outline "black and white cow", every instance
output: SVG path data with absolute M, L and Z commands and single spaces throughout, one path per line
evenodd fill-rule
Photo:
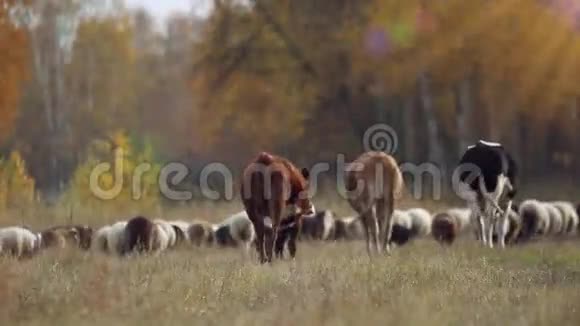
M 517 167 L 514 160 L 501 144 L 480 140 L 474 145 L 469 146 L 460 161 L 457 172 L 459 172 L 458 193 L 467 203 L 472 212 L 472 216 L 483 245 L 493 248 L 492 237 L 494 233 L 494 226 L 501 225 L 507 225 L 506 220 L 511 209 L 512 201 L 517 191 L 516 184 Z M 505 248 L 505 237 L 508 230 L 500 227 L 496 232 L 500 248 Z

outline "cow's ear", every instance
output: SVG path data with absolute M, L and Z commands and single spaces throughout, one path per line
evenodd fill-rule
M 309 170 L 306 168 L 302 168 L 301 172 L 303 177 L 306 179 L 308 179 L 310 174 Z

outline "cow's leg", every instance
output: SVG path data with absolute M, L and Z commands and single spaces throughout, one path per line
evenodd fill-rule
M 479 233 L 480 243 L 484 246 L 486 245 L 486 241 L 485 228 L 484 220 L 482 214 L 479 213 L 477 216 L 477 224 Z
M 296 242 L 298 235 L 297 229 L 290 231 L 290 235 L 288 243 L 288 248 L 290 255 L 293 259 L 295 258 L 297 249 Z
M 370 228 L 369 232 L 371 233 L 372 242 L 372 245 L 376 253 L 379 254 L 382 252 L 381 247 L 380 240 L 380 236 L 379 225 L 375 206 L 373 206 L 373 208 L 369 210 L 369 216 L 370 220 L 369 221 Z
M 265 234 L 264 241 L 265 260 L 266 262 L 271 263 L 272 261 L 274 245 L 275 241 L 276 242 L 278 230 L 279 230 L 279 225 L 275 224 L 273 224 L 271 234 L 270 232 Z
M 269 206 L 270 216 L 272 220 L 272 233 L 267 235 L 265 241 L 265 245 L 266 259 L 268 262 L 272 262 L 273 248 L 279 233 L 281 217 L 284 209 L 284 201 L 281 197 L 275 196 L 269 202 Z
M 256 235 L 256 249 L 259 257 L 260 263 L 265 263 L 264 247 L 265 237 L 265 232 L 263 223 L 264 223 L 262 219 L 260 219 L 254 224 Z
M 363 213 L 359 217 L 363 225 L 364 230 L 365 234 L 367 252 L 370 258 L 372 256 L 371 239 L 370 224 L 369 213 L 368 211 Z
M 488 216 L 487 219 L 487 239 L 489 248 L 493 248 L 494 246 L 493 239 L 493 235 L 494 229 L 496 222 L 496 220 L 494 216 Z
M 511 210 L 512 202 L 510 199 L 507 204 L 505 212 L 499 216 L 499 226 L 497 231 L 498 237 L 498 243 L 500 247 L 501 248 L 505 248 L 505 235 L 507 234 L 509 226 L 509 214 Z
M 256 250 L 261 264 L 265 262 L 264 251 L 264 240 L 265 236 L 264 217 L 255 211 L 248 211 L 248 216 L 252 222 L 255 230 L 256 235 L 255 242 Z
M 476 202 L 471 202 L 468 204 L 471 211 L 471 218 L 472 222 L 476 227 L 476 231 L 479 238 L 480 243 L 485 246 L 485 236 L 484 223 L 482 214 L 481 209 L 477 202 L 475 201 Z
M 484 246 L 488 246 L 489 248 L 493 248 L 493 230 L 495 223 L 495 215 L 496 213 L 492 206 L 486 201 L 484 202 L 483 217 L 483 222 L 485 233 L 484 231 L 485 239 Z
M 387 200 L 379 200 L 377 203 L 377 216 L 379 220 L 379 228 L 382 235 L 382 244 L 384 251 L 388 254 L 391 250 L 390 244 L 392 236 L 393 222 L 392 216 L 393 212 L 393 199 L 388 198 Z
M 277 239 L 276 237 L 275 248 L 275 254 L 276 258 L 281 259 L 282 259 L 284 255 L 283 254 L 286 238 L 286 232 L 288 231 L 282 231 L 282 234 L 278 235 Z

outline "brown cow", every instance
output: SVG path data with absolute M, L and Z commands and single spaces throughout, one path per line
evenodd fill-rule
M 396 161 L 393 157 L 383 152 L 369 151 L 361 155 L 346 168 L 345 182 L 348 200 L 351 206 L 360 216 L 366 236 L 367 251 L 370 257 L 374 248 L 378 254 L 384 250 L 389 254 L 393 223 L 392 215 L 395 207 L 395 202 L 401 195 L 403 187 L 403 178 Z
M 262 152 L 246 167 L 243 173 L 241 189 L 242 199 L 245 209 L 255 229 L 256 235 L 256 247 L 261 263 L 272 262 L 273 247 L 277 236 L 281 218 L 287 215 L 285 211 L 288 204 L 295 209 L 295 214 L 300 217 L 314 215 L 314 207 L 307 195 L 309 173 L 307 169 L 300 171 L 287 159 L 264 152 Z M 272 222 L 272 232 L 266 233 L 264 229 L 266 217 L 270 218 Z

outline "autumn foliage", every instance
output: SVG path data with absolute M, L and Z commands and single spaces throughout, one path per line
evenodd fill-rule
M 23 29 L 16 26 L 10 14 L 10 9 L 15 1 L 11 0 L 2 0 L 0 3 L 0 143 L 5 140 L 13 130 L 16 117 L 18 110 L 18 105 L 22 92 L 22 86 L 28 71 L 28 46 L 26 33 Z
M 16 2 L 4 0 L 0 6 L 0 148 L 3 154 L 18 150 L 39 194 L 54 199 L 86 186 L 84 178 L 97 160 L 110 161 L 112 153 L 95 158 L 95 144 L 122 130 L 134 140 L 137 148 L 149 147 L 155 164 L 177 160 L 192 169 L 189 177 L 179 188 L 196 188 L 194 181 L 206 162 L 224 162 L 234 174 L 259 151 L 275 152 L 303 165 L 319 162 L 335 162 L 339 153 L 352 160 L 364 149 L 362 142 L 368 128 L 378 123 L 388 124 L 398 133 L 395 156 L 399 162 L 433 162 L 449 173 L 468 144 L 481 138 L 506 144 L 520 163 L 524 178 L 561 176 L 568 183 L 580 178 L 580 142 L 576 136 L 580 123 L 579 91 L 580 81 L 580 7 L 575 1 L 555 0 L 439 0 L 376 0 L 368 1 L 346 0 L 214 1 L 215 7 L 203 17 L 185 13 L 172 15 L 162 27 L 149 12 L 126 8 L 122 1 L 64 0 L 27 1 L 15 11 Z

